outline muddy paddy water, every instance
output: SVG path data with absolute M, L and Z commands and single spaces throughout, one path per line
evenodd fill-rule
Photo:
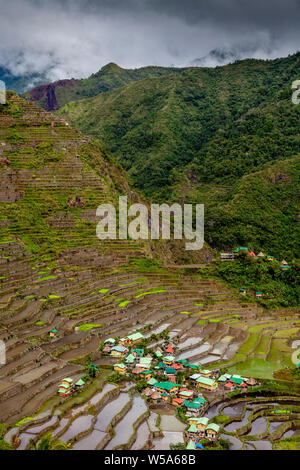
M 150 432 L 147 421 L 144 421 L 138 428 L 136 435 L 136 439 L 134 443 L 131 448 L 131 450 L 142 450 L 145 446 L 150 437 Z
M 118 424 L 114 427 L 115 435 L 107 445 L 104 450 L 111 450 L 117 447 L 127 443 L 130 437 L 134 433 L 133 425 L 141 415 L 147 411 L 147 407 L 143 399 L 139 395 L 133 396 L 133 401 L 132 406 L 125 416 L 121 420 Z
M 105 432 L 112 419 L 115 416 L 119 413 L 130 400 L 129 394 L 125 393 L 120 393 L 120 395 L 114 400 L 106 405 L 100 412 L 97 417 L 94 427 L 94 429 Z
M 18 450 L 25 450 L 28 445 L 30 441 L 30 439 L 34 439 L 36 437 L 34 434 L 26 433 L 25 432 L 21 434 L 20 435 L 19 437 L 21 441 L 17 449 Z
M 174 415 L 170 414 L 160 414 L 160 428 L 163 433 L 163 437 L 153 439 L 152 444 L 153 442 L 153 450 L 169 450 L 170 444 L 183 443 L 184 441 L 183 432 L 186 426 Z
M 239 450 L 242 448 L 243 444 L 243 442 L 239 439 L 235 437 L 230 435 L 222 434 L 221 437 L 226 440 L 230 441 L 231 445 L 230 446 L 230 450 Z
M 145 338 L 147 338 L 151 336 L 153 334 L 159 334 L 163 331 L 170 326 L 170 323 L 165 323 L 150 331 L 149 333 L 145 334 L 144 335 Z
M 163 434 L 165 435 L 161 438 L 157 438 L 153 439 L 153 450 L 169 450 L 170 448 L 170 444 L 184 443 L 183 433 L 181 432 L 173 432 L 165 431 Z
M 250 410 L 247 410 L 245 414 L 245 415 L 241 421 L 235 421 L 225 426 L 224 429 L 228 432 L 233 432 L 238 429 L 242 427 L 248 423 L 248 418 L 251 412 Z
M 244 408 L 246 405 L 246 403 L 241 402 L 230 406 L 226 406 L 221 412 L 221 414 L 226 416 L 233 417 L 237 417 L 241 416 L 242 413 Z
M 211 346 L 209 343 L 205 342 L 200 346 L 196 348 L 193 348 L 183 352 L 177 356 L 177 360 L 180 359 L 186 359 L 194 357 L 192 356 L 197 356 L 205 352 L 212 347 Z
M 262 433 L 266 431 L 267 423 L 266 419 L 262 417 L 258 417 L 260 418 L 256 418 L 253 422 L 252 420 L 252 425 L 251 429 L 247 435 L 257 435 Z
M 82 432 L 87 430 L 91 427 L 94 416 L 92 415 L 82 415 L 75 419 L 67 430 L 60 438 L 63 442 L 68 442 Z
M 177 417 L 173 415 L 169 415 L 165 414 L 167 415 L 161 415 L 160 423 L 160 427 L 162 431 L 184 431 L 186 425 L 180 421 L 179 421 Z
M 72 447 L 73 450 L 95 450 L 104 437 L 105 437 L 106 433 L 101 431 L 95 430 L 93 430 L 88 436 L 79 441 L 75 443 Z
M 178 347 L 179 350 L 181 350 L 187 347 L 188 347 L 192 346 L 201 342 L 203 338 L 199 337 L 189 337 L 181 343 Z

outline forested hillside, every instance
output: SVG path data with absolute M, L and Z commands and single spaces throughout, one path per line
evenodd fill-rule
M 73 125 L 86 133 L 100 137 L 111 149 L 127 172 L 131 183 L 155 201 L 179 201 L 205 203 L 206 207 L 207 241 L 217 248 L 228 248 L 238 243 L 249 243 L 255 240 L 266 250 L 296 256 L 297 184 L 298 180 L 295 171 L 299 153 L 300 106 L 294 105 L 291 100 L 291 83 L 299 77 L 300 57 L 299 53 L 286 58 L 267 61 L 257 60 L 247 60 L 214 69 L 204 68 L 190 68 L 181 73 L 143 80 L 107 93 L 101 93 L 93 98 L 69 103 L 59 113 L 70 121 Z

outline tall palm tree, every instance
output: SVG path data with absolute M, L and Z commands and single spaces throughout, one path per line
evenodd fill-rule
M 68 450 L 69 446 L 65 443 L 59 440 L 60 439 L 55 439 L 51 433 L 49 433 L 44 436 L 36 443 L 34 439 L 30 439 L 29 446 L 31 450 Z

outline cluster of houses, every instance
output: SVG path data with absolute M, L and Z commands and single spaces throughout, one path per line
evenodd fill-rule
M 144 338 L 140 332 L 129 335 L 117 341 L 113 338 L 108 338 L 104 343 L 103 353 L 121 359 L 113 365 L 113 370 L 126 377 L 133 375 L 146 381 L 142 394 L 147 400 L 161 405 L 165 403 L 177 407 L 182 407 L 189 423 L 189 427 L 185 434 L 185 439 L 187 443 L 187 449 L 203 448 L 200 442 L 203 438 L 213 441 L 217 439 L 219 434 L 219 425 L 210 422 L 204 415 L 208 403 L 201 393 L 206 392 L 212 393 L 221 389 L 224 393 L 237 389 L 241 391 L 258 384 L 253 378 L 245 378 L 238 375 L 225 374 L 221 375 L 218 371 L 212 371 L 199 364 L 192 364 L 186 359 L 176 359 L 174 353 L 176 346 L 172 343 L 161 346 L 157 345 L 151 349 L 151 353 L 146 354 L 144 349 L 139 344 Z M 179 379 L 179 372 L 184 372 Z
M 248 247 L 238 247 L 231 253 L 220 253 L 220 257 L 221 261 L 224 261 L 233 260 L 237 254 L 242 253 L 248 253 L 248 255 L 254 258 L 258 257 L 259 258 L 265 258 L 269 261 L 273 261 L 275 260 L 274 256 L 270 255 L 266 255 L 262 252 L 261 252 L 256 255 L 253 251 L 249 251 Z M 282 271 L 287 271 L 292 268 L 288 265 L 288 264 L 286 260 L 283 259 L 281 262 L 280 267 Z
M 58 392 L 59 396 L 66 398 L 73 394 L 73 392 L 77 390 L 81 390 L 84 387 L 85 383 L 83 379 L 81 377 L 74 385 L 73 379 L 69 378 L 64 378 L 60 384 L 58 388 Z
M 201 440 L 205 438 L 211 441 L 215 441 L 218 438 L 220 430 L 220 426 L 215 423 L 209 423 L 209 418 L 204 416 L 199 418 L 194 417 L 190 417 L 188 420 L 189 428 L 185 432 L 185 439 L 188 443 L 186 447 L 187 449 L 191 449 L 204 448 L 200 443 Z
M 109 338 L 104 341 L 104 347 L 101 353 L 107 354 L 114 357 L 123 357 L 129 353 L 129 347 L 140 342 L 145 337 L 139 332 L 127 336 L 118 340 L 118 342 L 113 338 Z
M 58 395 L 61 397 L 66 398 L 73 394 L 74 392 L 82 390 L 85 385 L 85 381 L 81 377 L 74 385 L 74 382 L 72 378 L 64 378 L 61 382 L 58 387 Z M 94 364 L 90 363 L 88 367 L 89 367 L 89 370 L 93 371 L 93 375 L 96 376 L 99 372 L 97 367 Z

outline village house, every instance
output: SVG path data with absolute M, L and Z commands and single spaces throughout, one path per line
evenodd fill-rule
M 121 363 L 117 364 L 116 364 L 113 366 L 114 370 L 115 371 L 122 375 L 124 375 L 125 374 L 127 369 L 125 365 Z
M 255 253 L 252 251 L 249 253 L 249 256 L 256 257 Z
M 127 336 L 125 340 L 129 342 L 129 344 L 136 344 L 142 341 L 144 338 L 143 334 L 139 332 L 132 334 Z
M 141 378 L 145 379 L 146 381 L 150 379 L 152 377 L 152 373 L 151 370 L 142 370 L 144 371 L 140 372 L 140 374 L 139 374 Z
M 212 372 L 213 371 L 204 369 L 199 371 L 200 376 L 209 378 L 210 377 L 212 376 Z
M 49 331 L 49 337 L 51 337 L 51 338 L 56 336 L 58 332 L 58 331 L 57 329 L 53 329 Z
M 174 352 L 174 347 L 172 345 L 168 345 L 165 350 L 166 353 L 169 354 L 173 354 Z
M 208 439 L 212 441 L 216 440 L 218 436 L 220 430 L 220 426 L 214 423 L 210 423 L 212 424 L 208 424 L 205 429 L 205 434 Z
M 111 348 L 110 355 L 116 357 L 121 357 L 128 353 L 128 349 L 125 347 L 121 345 L 116 345 L 118 346 L 114 346 Z
M 149 387 L 148 387 L 144 389 L 142 393 L 143 396 L 149 397 L 153 394 L 153 390 Z
M 195 402 L 197 401 L 190 402 L 187 400 L 185 400 L 182 406 L 185 406 L 187 410 L 186 415 L 187 416 L 199 416 L 199 415 L 201 411 L 202 405 L 200 402 Z
M 156 391 L 151 394 L 151 399 L 154 401 L 158 401 L 162 399 L 162 397 L 161 393 L 160 393 Z
M 169 402 L 170 400 L 170 398 L 168 394 L 166 393 L 162 393 L 161 395 L 162 399 L 166 402 Z
M 262 252 L 261 252 L 256 256 L 261 257 L 265 257 L 265 254 Z
M 225 375 L 221 375 L 218 379 L 218 382 L 224 385 L 227 381 L 227 379 Z
M 140 358 L 144 356 L 144 349 L 132 349 L 131 352 L 135 358 Z
M 267 255 L 267 260 L 270 261 L 274 261 L 274 257 L 271 255 Z
M 166 367 L 164 371 L 165 375 L 170 376 L 176 375 L 176 372 L 175 368 L 170 367 Z
M 249 378 L 247 379 L 243 379 L 247 381 L 246 382 L 247 386 L 257 386 L 258 384 L 258 382 L 253 378 Z
M 109 345 L 107 345 L 103 348 L 102 353 L 107 354 L 109 354 L 111 351 L 111 346 Z
M 153 386 L 156 382 L 157 384 L 157 380 L 153 377 L 151 378 L 147 381 L 147 382 L 148 385 Z
M 202 376 L 200 375 L 202 374 L 196 373 L 192 375 L 188 378 L 195 384 L 196 384 L 197 379 Z
M 64 378 L 58 388 L 58 394 L 63 397 L 67 397 L 70 396 L 73 391 L 73 379 L 69 378 Z
M 176 406 L 181 406 L 183 404 L 184 400 L 184 399 L 176 397 L 174 398 L 172 398 L 172 404 Z
M 242 288 L 240 288 L 239 291 L 241 295 L 246 295 L 247 293 L 246 289 Z
M 282 264 L 281 266 L 280 264 L 280 269 L 283 271 L 287 271 L 292 268 L 290 266 L 286 264 Z
M 85 383 L 81 378 L 75 383 L 76 390 L 77 389 L 82 389 L 84 387 Z
M 115 344 L 116 340 L 113 338 L 109 338 L 105 340 L 104 343 L 104 344 L 113 345 Z
M 256 298 L 258 298 L 262 297 L 263 293 L 262 295 L 262 292 L 256 292 L 255 295 Z
M 205 377 L 200 376 L 196 381 L 198 386 L 199 386 L 208 390 L 213 391 L 217 390 L 218 386 L 218 383 L 213 379 L 212 379 Z
M 135 360 L 135 356 L 134 355 L 130 353 L 128 356 L 126 356 L 125 360 L 126 364 L 134 364 Z
M 232 260 L 234 259 L 234 253 L 220 253 L 220 257 L 221 261 Z
M 175 361 L 175 357 L 170 355 L 169 356 L 165 356 L 163 359 L 163 363 L 167 366 L 169 366 Z
M 139 375 L 144 369 L 137 366 L 133 368 L 131 372 L 131 373 L 135 375 Z
M 178 392 L 179 386 L 178 384 L 169 382 L 157 382 L 154 386 L 156 389 L 157 390 L 163 393 L 166 392 L 173 394 L 177 392 Z
M 227 382 L 224 386 L 224 389 L 227 391 L 233 391 L 235 387 L 234 383 L 231 381 Z
M 197 418 L 197 420 L 196 425 L 199 432 L 202 436 L 205 434 L 205 430 L 208 424 L 209 420 L 207 417 L 199 417 L 201 418 Z
M 192 398 L 194 394 L 193 390 L 189 390 L 189 389 L 184 388 L 179 390 L 178 395 L 181 398 L 186 399 L 190 399 Z
M 139 364 L 147 364 L 145 365 L 150 366 L 152 362 L 152 358 L 151 356 L 149 357 L 141 357 L 139 361 Z
M 184 369 L 183 368 L 182 364 L 177 364 L 179 363 L 174 362 L 170 367 L 175 369 L 176 371 L 180 370 Z
M 186 450 L 195 450 L 196 448 L 196 444 L 193 440 L 189 440 L 189 441 L 186 447 Z
M 200 438 L 200 434 L 198 432 L 197 426 L 195 425 L 190 425 L 188 429 L 185 434 L 185 436 L 187 440 L 191 440 L 194 442 L 199 442 Z

